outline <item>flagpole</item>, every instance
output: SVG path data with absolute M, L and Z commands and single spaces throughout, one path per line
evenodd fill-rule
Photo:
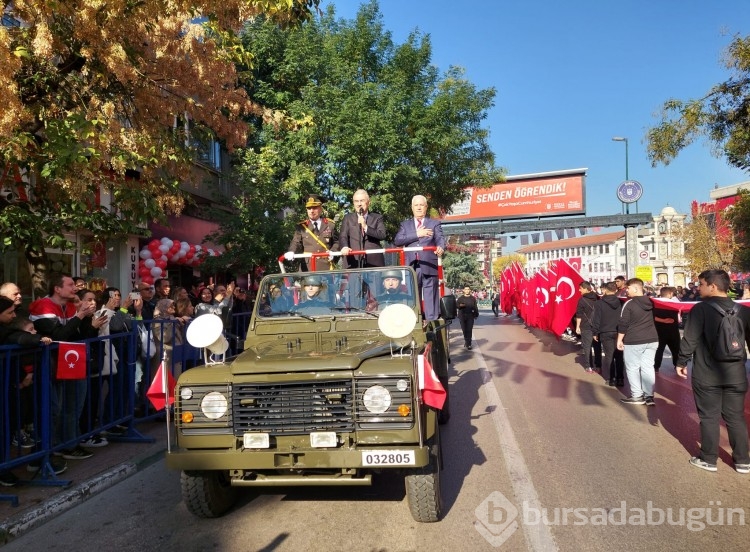
M 166 349 L 163 353 L 160 369 L 162 371 L 161 375 L 162 383 L 162 390 L 165 400 L 165 413 L 167 436 L 167 452 L 170 453 L 171 449 L 170 422 L 170 415 L 169 392 L 168 388 L 169 384 L 167 375 L 166 356 Z

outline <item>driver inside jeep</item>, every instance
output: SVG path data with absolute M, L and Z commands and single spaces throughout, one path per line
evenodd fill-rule
M 319 275 L 309 275 L 304 278 L 302 282 L 302 291 L 300 295 L 300 302 L 292 309 L 303 314 L 330 314 L 332 305 L 326 298 L 326 290 L 328 287 L 324 278 Z

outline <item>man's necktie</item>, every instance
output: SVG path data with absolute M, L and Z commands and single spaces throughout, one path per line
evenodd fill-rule
M 314 221 L 313 226 L 314 224 L 314 231 L 316 234 L 319 233 L 319 223 L 318 221 Z
M 417 221 L 417 229 L 418 231 L 421 227 L 422 228 L 423 223 L 423 219 L 422 218 L 418 218 Z

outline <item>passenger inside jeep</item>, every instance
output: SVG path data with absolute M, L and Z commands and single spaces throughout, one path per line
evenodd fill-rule
M 409 304 L 413 304 L 413 297 L 406 292 L 401 280 L 402 276 L 401 271 L 397 270 L 389 270 L 383 273 L 382 288 L 382 292 L 377 297 L 378 309 L 381 310 L 387 306 L 394 303 Z
M 307 276 L 301 282 L 302 286 L 299 303 L 292 310 L 306 314 L 330 314 L 332 305 L 334 306 L 333 302 L 329 299 L 328 294 L 330 287 L 328 279 L 320 275 L 315 274 Z

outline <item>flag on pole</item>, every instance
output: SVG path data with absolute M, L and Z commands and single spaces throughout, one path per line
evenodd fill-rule
M 442 409 L 446 398 L 446 392 L 434 371 L 429 361 L 430 349 L 432 345 L 430 342 L 425 349 L 425 353 L 417 356 L 418 366 L 419 389 L 422 391 L 422 397 L 424 404 L 438 409 Z
M 157 370 L 153 380 L 146 394 L 147 397 L 157 411 L 164 409 L 167 404 L 174 404 L 174 390 L 176 383 L 170 371 L 166 369 L 164 360 L 162 360 Z
M 85 343 L 65 342 L 59 342 L 56 377 L 58 379 L 85 379 L 87 375 L 87 356 Z
M 558 337 L 562 335 L 568 325 L 570 325 L 577 308 L 579 297 L 580 299 L 579 286 L 583 279 L 581 275 L 564 259 L 559 259 L 556 265 L 556 271 L 557 277 L 555 287 L 554 309 L 552 315 L 552 321 L 550 327 L 551 331 Z

